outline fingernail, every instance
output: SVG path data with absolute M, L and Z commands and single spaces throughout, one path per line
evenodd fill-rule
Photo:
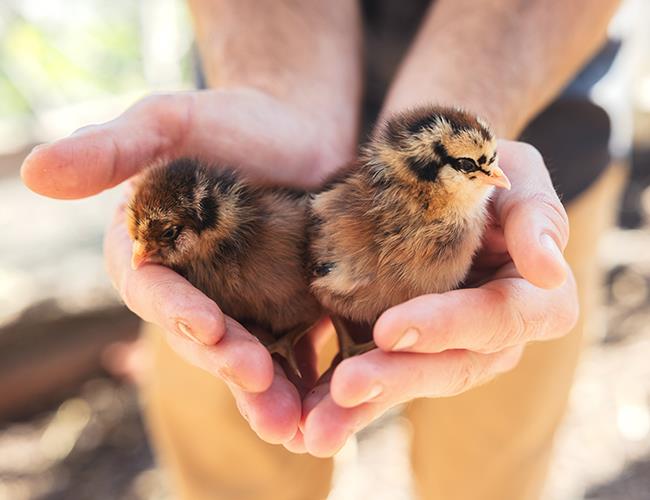
M 410 327 L 403 334 L 393 346 L 391 350 L 398 351 L 406 349 L 411 347 L 416 344 L 419 338 L 420 334 L 416 328 Z
M 374 384 L 371 388 L 367 394 L 359 401 L 359 404 L 363 404 L 371 401 L 380 395 L 383 391 L 383 387 L 379 384 Z
M 541 245 L 554 255 L 555 258 L 560 262 L 564 262 L 564 257 L 557 244 L 555 240 L 548 234 L 545 233 L 541 235 L 540 240 Z
M 195 342 L 201 344 L 205 344 L 199 340 L 193 333 L 189 325 L 182 321 L 177 321 L 176 324 L 178 331 L 187 338 Z

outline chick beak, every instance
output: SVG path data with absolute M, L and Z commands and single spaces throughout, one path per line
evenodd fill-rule
M 133 270 L 137 270 L 140 266 L 149 260 L 151 256 L 154 252 L 147 249 L 145 245 L 138 241 L 134 241 L 132 248 L 132 255 L 131 266 Z
M 495 166 L 491 170 L 490 174 L 483 177 L 483 181 L 487 184 L 502 188 L 509 190 L 511 189 L 511 183 L 510 181 L 501 168 Z

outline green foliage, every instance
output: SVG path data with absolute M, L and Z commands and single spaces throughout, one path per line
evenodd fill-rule
M 4 18 L 0 28 L 0 119 L 30 113 L 35 114 L 41 110 L 82 100 L 96 98 L 106 94 L 123 92 L 145 86 L 140 57 L 141 44 L 136 2 L 132 2 L 130 9 L 114 9 L 106 16 L 98 1 L 96 15 L 75 19 L 73 12 L 63 24 L 60 19 L 30 19 L 10 7 L 0 7 L 0 14 Z

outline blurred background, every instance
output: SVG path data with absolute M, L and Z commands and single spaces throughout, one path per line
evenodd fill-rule
M 119 188 L 88 200 L 61 202 L 41 198 L 26 190 L 19 181 L 19 166 L 33 145 L 66 135 L 83 125 L 107 120 L 150 91 L 186 89 L 193 86 L 193 47 L 188 15 L 182 0 L 1 0 L 0 17 L 0 500 L 93 498 L 98 499 L 170 499 L 163 472 L 155 464 L 139 414 L 135 383 L 144 359 L 135 346 L 138 321 L 120 304 L 105 274 L 101 254 L 102 231 L 119 196 Z M 548 499 L 633 500 L 650 499 L 650 169 L 650 9 L 645 0 L 629 0 L 621 22 L 630 35 L 621 58 L 629 76 L 622 86 L 603 86 L 595 91 L 611 105 L 633 110 L 633 129 L 623 131 L 633 140 L 629 182 L 621 202 L 618 226 L 610 231 L 598 249 L 604 273 L 602 289 L 603 306 L 593 324 L 589 343 L 580 366 L 569 412 L 559 434 L 547 495 Z M 332 499 L 358 498 L 364 493 L 374 498 L 409 499 L 411 490 L 407 459 L 408 428 L 397 416 L 372 427 L 338 455 Z

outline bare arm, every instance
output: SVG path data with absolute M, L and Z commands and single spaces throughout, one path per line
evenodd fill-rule
M 386 110 L 395 110 L 429 100 L 445 104 L 459 104 L 482 115 L 491 122 L 499 137 L 515 138 L 528 121 L 550 101 L 605 40 L 607 26 L 618 4 L 619 0 L 605 0 L 598 2 L 583 0 L 438 0 L 432 5 L 417 37 L 395 80 L 386 103 Z
M 355 154 L 357 133 L 359 102 L 361 90 L 361 29 L 358 7 L 354 0 L 336 0 L 325 2 L 304 2 L 292 0 L 275 0 L 271 3 L 254 0 L 189 0 L 200 52 L 209 87 L 222 88 L 251 87 L 265 92 L 305 113 L 324 125 L 322 142 L 332 141 L 337 154 Z M 331 137 L 325 136 L 325 132 L 331 132 Z
M 237 166 L 248 174 L 274 182 L 305 186 L 316 184 L 355 153 L 360 87 L 360 26 L 356 3 L 352 0 L 332 0 L 325 2 L 226 0 L 193 0 L 191 4 L 208 81 L 213 88 L 203 91 L 160 94 L 143 99 L 111 122 L 85 127 L 69 137 L 35 148 L 21 167 L 24 181 L 33 190 L 54 198 L 84 198 L 121 183 L 155 161 L 189 155 Z M 302 408 L 298 391 L 273 363 L 269 353 L 243 327 L 221 313 L 217 305 L 170 269 L 151 264 L 134 271 L 130 268 L 131 242 L 124 223 L 123 208 L 119 208 L 105 238 L 105 255 L 110 276 L 123 300 L 137 315 L 162 327 L 171 346 L 186 360 L 225 380 L 254 430 L 265 440 L 297 449 L 298 429 Z

